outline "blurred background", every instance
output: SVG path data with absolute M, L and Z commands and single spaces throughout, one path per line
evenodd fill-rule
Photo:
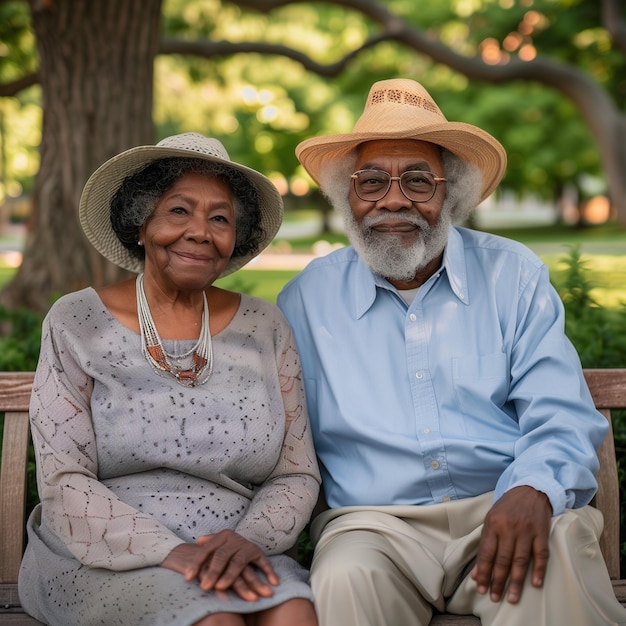
M 116 280 L 120 272 L 92 253 L 76 221 L 76 208 L 85 179 L 107 158 L 131 146 L 155 142 L 176 132 L 195 131 L 221 138 L 233 158 L 269 175 L 284 195 L 287 210 L 285 224 L 271 253 L 305 254 L 289 262 L 299 268 L 319 240 L 318 252 L 341 241 L 341 227 L 294 156 L 294 146 L 311 135 L 350 131 L 375 80 L 408 76 L 425 84 L 448 118 L 478 125 L 497 137 L 506 148 L 510 162 L 501 188 L 476 211 L 471 226 L 494 231 L 515 229 L 532 244 L 550 232 L 553 244 L 544 254 L 558 254 L 566 243 L 596 241 L 607 246 L 588 249 L 621 255 L 626 215 L 626 52 L 624 7 L 618 0 L 439 0 L 427 3 L 410 0 L 304 2 L 291 0 L 46 0 L 0 1 L 0 247 L 6 267 L 0 303 L 44 312 L 59 293 Z

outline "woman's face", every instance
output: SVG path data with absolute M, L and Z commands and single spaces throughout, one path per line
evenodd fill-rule
M 205 289 L 219 277 L 232 255 L 236 236 L 236 222 L 232 191 L 228 185 L 220 180 L 201 173 L 183 174 L 160 198 L 153 212 L 140 229 L 140 240 L 145 248 L 145 274 L 169 282 L 177 288 L 186 289 Z

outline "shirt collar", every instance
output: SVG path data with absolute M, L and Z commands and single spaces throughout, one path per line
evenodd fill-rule
M 454 295 L 462 302 L 467 305 L 469 301 L 465 254 L 463 239 L 457 228 L 451 227 L 444 254 L 442 266 L 445 271 L 439 270 L 428 280 L 436 280 L 440 274 L 446 275 Z M 385 279 L 373 273 L 357 254 L 357 260 L 355 272 L 355 279 L 353 286 L 355 319 L 359 319 L 371 308 L 377 296 L 377 288 L 395 291 L 393 286 Z
M 462 235 L 456 227 L 452 227 L 450 230 L 448 241 L 444 251 L 443 266 L 451 288 L 456 297 L 465 304 L 469 306 L 469 288 L 467 280 L 467 270 L 464 241 Z

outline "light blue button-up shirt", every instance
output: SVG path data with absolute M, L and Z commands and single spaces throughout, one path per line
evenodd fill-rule
M 312 262 L 279 294 L 278 303 L 294 330 L 302 362 L 313 435 L 322 470 L 326 497 L 329 506 L 414 504 L 421 505 L 469 497 L 495 490 L 495 499 L 515 486 L 529 485 L 547 494 L 555 514 L 587 504 L 596 490 L 597 450 L 608 430 L 607 420 L 595 410 L 575 349 L 564 334 L 564 314 L 561 300 L 550 283 L 547 268 L 530 250 L 517 242 L 462 228 L 452 228 L 440 270 L 422 286 L 409 307 L 390 283 L 372 273 L 350 246 Z

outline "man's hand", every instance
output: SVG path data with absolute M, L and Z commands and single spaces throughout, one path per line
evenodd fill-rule
M 206 591 L 231 589 L 244 600 L 255 601 L 262 597 L 269 597 L 273 595 L 273 590 L 259 575 L 259 570 L 264 573 L 269 583 L 276 586 L 279 582 L 278 578 L 271 565 L 259 547 L 231 530 L 224 530 L 216 534 L 198 537 L 198 544 L 185 543 L 175 547 L 161 564 L 162 567 L 181 573 L 189 581 L 197 579 L 202 589 Z
M 491 601 L 500 602 L 508 579 L 507 601 L 513 604 L 519 602 L 528 568 L 531 567 L 531 585 L 540 588 L 543 584 L 549 556 L 549 535 L 552 510 L 548 497 L 543 493 L 528 486 L 521 486 L 508 491 L 494 505 L 486 516 L 483 529 L 476 562 L 471 575 L 477 584 L 478 592 L 485 595 L 490 589 Z

